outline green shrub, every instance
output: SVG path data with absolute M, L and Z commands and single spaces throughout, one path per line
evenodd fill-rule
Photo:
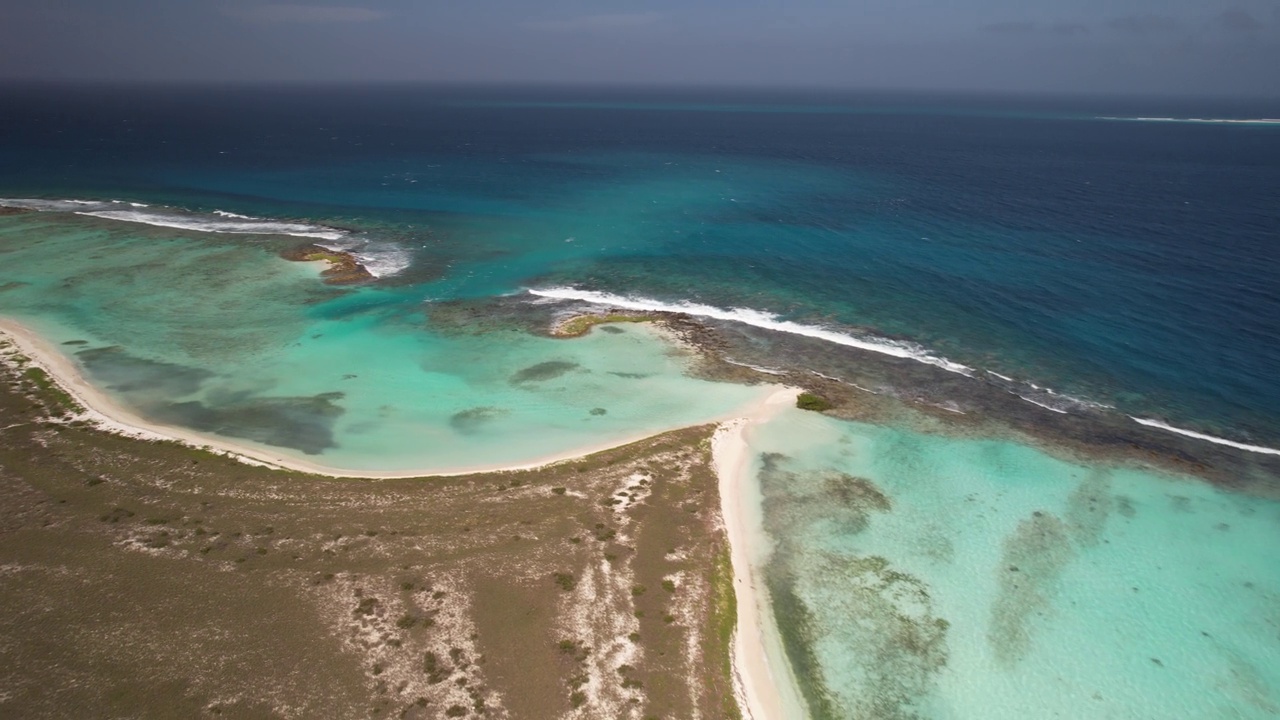
M 818 395 L 806 392 L 798 395 L 796 402 L 796 407 L 800 409 L 821 412 L 831 409 L 833 406 L 828 400 Z

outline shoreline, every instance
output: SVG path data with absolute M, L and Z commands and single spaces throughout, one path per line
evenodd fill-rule
M 761 386 L 762 396 L 752 404 L 705 423 L 718 425 L 712 439 L 712 456 L 734 577 L 736 619 L 731 651 L 734 694 L 746 720 L 787 720 L 804 716 L 793 682 L 777 683 L 774 668 L 789 675 L 791 671 L 772 626 L 763 621 L 768 615 L 768 597 L 752 578 L 750 534 L 759 531 L 750 520 L 758 513 L 749 507 L 750 498 L 741 490 L 750 458 L 745 433 L 751 425 L 767 422 L 784 408 L 793 405 L 801 389 L 779 385 Z M 7 340 L 35 366 L 46 372 L 51 380 L 85 409 L 76 419 L 88 421 L 99 430 L 137 440 L 178 442 L 194 449 L 212 451 L 241 462 L 280 470 L 351 479 L 397 479 L 458 476 L 484 472 L 511 472 L 535 469 L 630 444 L 676 428 L 629 437 L 538 459 L 518 465 L 465 468 L 431 472 L 394 472 L 346 471 L 290 458 L 283 458 L 222 438 L 145 420 L 91 384 L 69 358 L 36 331 L 11 318 L 0 318 L 0 338 Z
M 716 470 L 723 519 L 730 548 L 737 613 L 731 651 L 734 691 L 745 720 L 802 720 L 806 713 L 776 628 L 769 620 L 771 609 L 767 589 L 758 585 L 751 566 L 753 552 L 751 536 L 762 537 L 763 531 L 759 526 L 759 508 L 752 508 L 744 488 L 751 459 L 746 433 L 752 426 L 768 422 L 782 410 L 794 405 L 800 389 L 787 387 L 777 390 L 754 407 L 748 415 L 720 424 L 712 439 L 713 464 Z

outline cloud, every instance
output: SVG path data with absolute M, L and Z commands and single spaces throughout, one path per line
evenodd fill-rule
M 537 30 L 560 32 L 571 32 L 605 30 L 646 26 L 659 22 L 663 18 L 659 13 L 648 12 L 644 13 L 616 14 L 602 14 L 588 15 L 558 20 L 532 21 L 525 23 L 525 27 Z
M 1087 25 L 1076 23 L 1056 23 L 1048 27 L 1049 32 L 1056 35 L 1067 36 L 1086 35 L 1091 33 L 1091 28 Z
M 266 4 L 227 8 L 224 12 L 233 17 L 251 22 L 268 23 L 352 23 L 377 21 L 386 18 L 388 14 L 382 11 L 364 7 L 291 4 Z
M 1026 22 L 1000 22 L 982 26 L 981 30 L 984 32 L 1006 35 L 1022 35 L 1037 32 L 1038 28 L 1034 23 Z
M 1247 12 L 1238 8 L 1231 8 L 1216 16 L 1214 24 L 1229 31 L 1238 32 L 1252 32 L 1261 29 L 1264 24 Z
M 1002 35 L 1053 35 L 1066 37 L 1089 34 L 1092 30 L 1086 25 L 1075 23 L 1058 23 L 1047 25 L 1040 25 L 1029 22 L 1003 22 L 985 25 L 979 29 L 983 32 Z
M 1163 15 L 1147 14 L 1121 17 L 1110 20 L 1107 24 L 1111 29 L 1122 32 L 1141 35 L 1171 32 L 1179 30 L 1181 25 L 1175 18 Z

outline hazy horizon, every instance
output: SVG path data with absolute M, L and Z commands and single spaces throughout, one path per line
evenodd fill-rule
M 1280 97 L 1280 4 L 1274 0 L 1213 1 L 1175 0 L 1086 0 L 1068 6 L 1042 1 L 974 0 L 961 7 L 936 0 L 836 4 L 825 0 L 731 3 L 721 0 L 638 2 L 555 0 L 532 7 L 509 0 L 492 0 L 457 6 L 382 0 L 344 3 L 281 3 L 234 0 L 190 6 L 146 0 L 120 0 L 108 8 L 88 0 L 69 0 L 56 6 L 21 6 L 10 9 L 0 33 L 0 81 L 216 84 L 414 84 L 627 87 L 702 87 L 828 90 Z

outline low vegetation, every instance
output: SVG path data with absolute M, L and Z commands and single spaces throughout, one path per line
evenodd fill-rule
M 732 717 L 734 704 L 726 657 L 724 591 L 713 579 L 725 542 L 718 521 L 718 497 L 707 445 L 711 427 L 685 429 L 538 471 L 366 482 L 271 470 L 179 444 L 128 439 L 58 417 L 60 387 L 9 358 L 0 378 L 0 565 L 6 569 L 0 588 L 0 717 L 61 718 L 68 708 L 92 708 L 103 717 L 382 717 L 559 717 L 576 707 L 587 717 L 659 717 Z M 624 677 L 602 649 L 636 644 Z M 621 492 L 629 493 L 626 505 L 607 503 Z
M 832 403 L 823 397 L 812 393 L 805 392 L 798 395 L 796 401 L 796 407 L 800 409 L 818 412 L 823 412 L 832 408 Z

